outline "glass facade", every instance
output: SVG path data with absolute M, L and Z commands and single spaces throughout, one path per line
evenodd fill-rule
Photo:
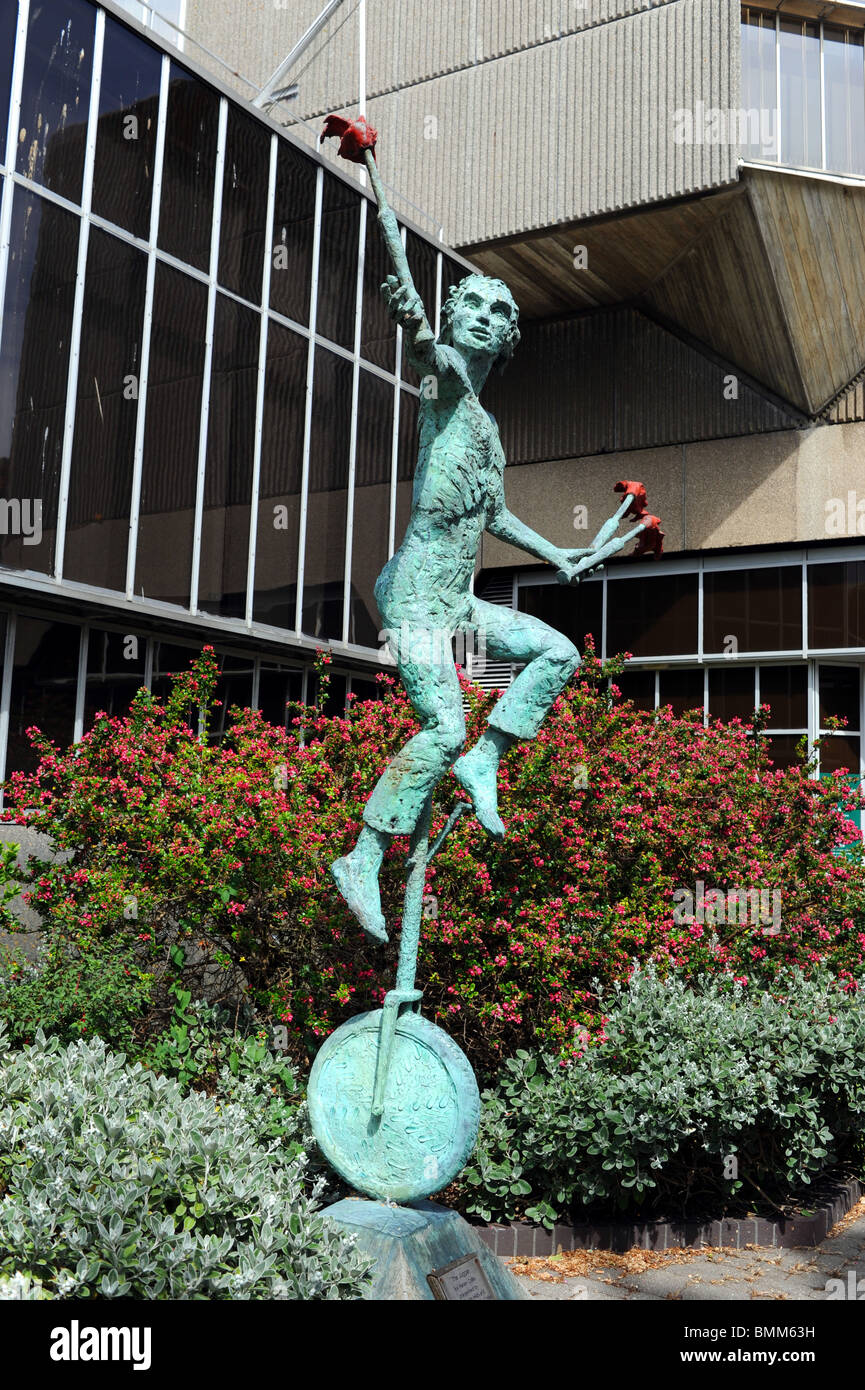
M 865 177 L 865 39 L 864 30 L 752 7 L 742 8 L 742 104 L 745 128 L 740 133 L 744 159 L 769 161 L 804 169 L 822 170 Z
M 20 0 L 0 12 L 0 89 L 6 100 L 15 167 L 0 166 L 3 224 L 11 229 L 8 254 L 0 255 L 0 479 L 28 517 L 38 508 L 39 524 L 0 533 L 0 565 L 53 577 L 67 588 L 105 591 L 155 611 L 166 605 L 224 620 L 247 637 L 260 626 L 284 632 L 286 644 L 301 637 L 346 643 L 368 657 L 378 649 L 372 583 L 394 546 L 397 474 L 407 467 L 405 424 L 416 408 L 417 384 L 402 375 L 397 331 L 381 304 L 379 286 L 389 268 L 367 195 L 253 112 L 90 0 Z M 443 255 L 438 245 L 406 226 L 406 248 L 433 320 Z M 19 12 L 24 35 L 16 55 Z

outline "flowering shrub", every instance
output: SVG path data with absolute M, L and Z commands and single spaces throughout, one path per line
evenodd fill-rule
M 609 992 L 608 1041 L 569 1062 L 521 1050 L 502 1070 L 493 1088 L 484 1094 L 478 1147 L 460 1179 L 464 1209 L 487 1220 L 507 1220 L 524 1214 L 549 1226 L 557 1219 L 586 1217 L 586 1209 L 635 1208 L 660 1210 L 671 1218 L 700 1203 L 717 1210 L 738 1193 L 749 1203 L 779 1199 L 839 1161 L 859 1162 L 865 1129 L 865 1091 L 861 1062 L 865 1028 L 865 993 L 846 991 L 823 973 L 808 981 L 797 971 L 780 973 L 770 993 L 738 983 L 721 973 L 695 987 L 675 971 L 663 980 L 651 969 L 634 971 L 627 985 L 615 984 Z
M 468 1048 L 474 1065 L 487 1069 L 526 1044 L 567 1055 L 604 1036 L 594 984 L 626 979 L 635 960 L 682 970 L 687 978 L 730 971 L 742 980 L 771 981 L 780 968 L 827 964 L 849 988 L 862 971 L 865 939 L 862 851 L 836 852 L 854 833 L 839 804 L 851 795 L 841 781 L 811 781 L 800 769 L 775 770 L 758 732 L 736 721 L 703 729 L 694 718 L 640 712 L 605 685 L 621 664 L 601 666 L 589 649 L 579 673 L 559 699 L 535 741 L 515 746 L 501 764 L 499 805 L 509 833 L 499 846 L 466 814 L 429 868 L 418 973 L 427 1011 Z M 165 705 L 142 690 L 125 719 L 102 716 L 81 743 L 64 752 L 33 731 L 41 759 L 35 774 L 13 776 L 7 818 L 26 820 L 72 857 L 30 865 L 30 902 L 43 913 L 54 948 L 78 957 L 105 940 L 134 941 L 141 971 L 154 977 L 154 1027 L 164 1027 L 171 1012 L 170 987 L 195 988 L 193 962 L 253 1003 L 261 1019 L 284 1028 L 292 1054 L 313 1053 L 330 1029 L 379 1002 L 393 979 L 398 929 L 386 948 L 369 945 L 340 899 L 328 867 L 355 842 L 366 798 L 388 758 L 417 728 L 414 713 L 393 677 L 381 676 L 382 699 L 352 705 L 343 717 L 300 709 L 289 734 L 248 710 L 235 710 L 226 737 L 216 746 L 205 737 L 217 667 L 207 650 L 189 673 L 179 676 Z M 683 920 L 678 895 L 701 884 L 780 894 L 780 923 Z M 395 839 L 384 861 L 382 884 L 386 920 L 398 925 L 407 840 Z M 494 699 L 464 681 L 470 741 L 478 734 Z M 433 834 L 441 826 L 460 790 L 450 774 L 436 791 Z M 205 735 L 185 721 L 200 708 Z M 323 701 L 328 657 L 319 661 Z M 80 1032 L 98 1031 L 85 1013 Z

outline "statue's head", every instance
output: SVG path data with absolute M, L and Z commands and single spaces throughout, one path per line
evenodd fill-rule
M 518 307 L 508 287 L 500 280 L 473 272 L 451 288 L 441 311 L 440 342 L 453 345 L 464 353 L 486 353 L 493 356 L 492 365 L 500 370 L 506 365 L 520 339 L 518 324 Z

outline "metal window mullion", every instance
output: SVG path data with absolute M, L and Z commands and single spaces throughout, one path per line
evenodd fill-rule
M 218 268 L 228 109 L 227 99 L 223 97 L 220 102 L 215 171 L 208 286 L 208 296 L 199 434 L 199 440 L 189 610 L 193 614 L 198 612 L 198 599 L 204 502 L 204 492 L 208 431 Z
M 443 256 L 441 251 L 437 251 L 436 260 L 435 310 L 434 328 L 434 332 L 437 339 L 440 331 L 441 313 L 441 298 L 443 278 Z
M 251 693 L 251 708 L 255 710 L 259 709 L 260 694 L 261 657 L 255 657 L 253 661 L 252 686 Z
M 399 459 L 399 434 L 401 403 L 401 375 L 403 331 L 401 325 L 397 323 L 395 346 L 394 404 L 392 426 L 392 445 L 388 532 L 388 558 L 392 557 L 395 549 L 395 538 Z M 406 246 L 406 229 L 403 225 L 401 229 L 402 245 Z
M 362 325 L 363 294 L 368 202 L 365 198 L 361 204 L 358 240 L 354 342 L 347 493 L 343 603 L 342 640 L 346 644 L 349 640 L 352 556 L 353 550 L 354 494 L 356 470 L 358 415 L 359 406 L 360 356 Z
M 704 681 L 703 700 L 703 726 L 708 728 L 709 718 L 709 668 L 705 665 L 703 668 Z
M 73 744 L 78 742 L 83 738 L 89 639 L 90 629 L 89 624 L 84 623 L 81 628 L 80 635 L 73 733 Z
M 138 402 L 133 457 L 125 597 L 132 599 L 134 590 L 140 508 L 149 368 L 155 288 L 156 258 L 155 251 L 158 234 L 166 131 L 170 58 L 163 54 L 158 110 L 148 254 L 143 323 L 142 349 L 138 391 Z
M 814 742 L 819 736 L 819 684 L 818 663 L 814 660 L 809 660 L 807 665 L 808 677 L 808 688 L 807 731 L 809 743 L 809 755 L 814 753 Z M 816 778 L 820 772 L 816 771 L 811 775 Z
M 257 536 L 266 369 L 271 272 L 273 263 L 272 242 L 276 186 L 278 138 L 274 132 L 271 138 L 264 260 L 262 274 L 261 316 L 255 415 L 253 460 L 251 485 L 245 620 L 247 627 L 252 625 L 254 606 L 254 583 L 257 547 Z
M 698 662 L 702 664 L 704 659 L 704 571 L 701 556 L 700 558 L 697 574 L 698 589 L 697 593 L 698 599 L 698 629 L 697 656 Z
M 58 509 L 56 527 L 54 577 L 58 582 L 62 579 L 65 554 L 65 537 L 77 401 L 78 373 L 89 232 L 89 216 L 91 204 L 104 40 L 105 10 L 97 9 L 95 26 L 93 61 L 83 177 L 76 280 L 70 340 L 66 403 L 58 496 Z
M 825 171 L 827 167 L 826 156 L 826 108 L 825 75 L 824 30 L 824 26 L 821 20 L 820 27 L 820 103 L 821 125 L 821 168 Z
M 155 639 L 151 637 L 146 638 L 143 680 L 143 684 L 148 690 L 152 689 L 153 678 Z
M 654 697 L 654 708 L 657 710 L 660 706 L 660 672 L 657 668 L 654 673 L 655 682 Z
M 14 669 L 14 657 L 17 623 L 16 613 L 9 613 L 6 627 L 2 681 L 0 685 L 0 807 L 3 803 L 3 792 L 6 776 L 6 765 L 11 704 L 12 681 Z
M 324 170 L 321 166 L 317 170 L 309 319 L 309 332 L 301 482 L 295 615 L 295 633 L 302 632 L 303 591 L 305 566 L 306 528 L 309 487 L 309 476 L 316 339 L 316 326 L 322 215 Z
M 602 576 L 602 612 L 601 651 L 600 655 L 603 660 L 607 659 L 608 610 L 608 575 L 605 567 Z
M 29 17 L 29 0 L 20 0 L 13 71 L 12 76 L 5 159 L 8 172 L 3 182 L 2 201 L 0 208 L 0 343 L 2 343 L 2 332 L 11 234 L 12 204 L 15 182 L 12 173 L 15 167 L 20 119 L 20 111 Z

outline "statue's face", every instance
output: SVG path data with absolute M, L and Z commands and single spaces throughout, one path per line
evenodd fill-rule
M 464 352 L 489 354 L 493 358 L 497 357 L 506 343 L 516 311 L 512 302 L 501 294 L 501 286 L 478 279 L 471 282 L 461 294 L 453 316 L 451 334 L 453 345 Z

